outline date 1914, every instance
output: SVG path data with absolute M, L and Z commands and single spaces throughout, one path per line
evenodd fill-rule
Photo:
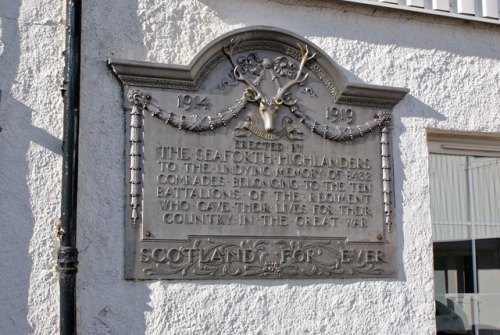
M 185 110 L 198 109 L 202 109 L 206 110 L 210 108 L 210 103 L 208 97 L 201 97 L 197 95 L 193 97 L 190 95 L 183 95 L 181 94 L 177 96 L 177 107 Z

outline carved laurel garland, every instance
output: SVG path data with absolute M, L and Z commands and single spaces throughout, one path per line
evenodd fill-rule
M 187 131 L 200 132 L 212 130 L 221 126 L 226 126 L 232 119 L 237 117 L 247 103 L 247 100 L 243 97 L 239 99 L 233 107 L 231 107 L 224 111 L 220 112 L 215 117 L 207 116 L 191 115 L 187 116 L 183 115 L 178 115 L 172 112 L 168 112 L 150 102 L 151 96 L 145 94 L 138 90 L 133 90 L 129 95 L 129 102 L 134 105 L 139 106 L 142 110 L 147 111 L 154 117 L 160 119 L 166 124 L 173 126 L 178 129 Z M 130 98 L 133 95 L 133 99 Z
M 326 139 L 340 142 L 352 140 L 358 137 L 363 137 L 368 132 L 372 132 L 374 128 L 380 127 L 390 118 L 390 114 L 386 113 L 377 113 L 375 121 L 367 122 L 363 125 L 359 125 L 343 127 L 338 126 L 336 127 L 332 127 L 319 123 L 301 111 L 298 105 L 290 107 L 291 112 L 298 118 L 299 122 L 304 124 L 310 131 Z
M 129 91 L 129 102 L 134 106 L 139 107 L 143 110 L 150 112 L 151 116 L 155 117 L 170 125 L 182 130 L 197 132 L 201 132 L 215 129 L 221 126 L 226 126 L 230 121 L 238 116 L 248 102 L 244 95 L 239 99 L 235 105 L 220 113 L 216 117 L 192 115 L 187 116 L 165 111 L 161 108 L 151 103 L 151 96 L 145 94 L 138 90 Z M 390 114 L 385 112 L 376 114 L 376 120 L 360 125 L 341 127 L 332 127 L 319 123 L 300 110 L 299 106 L 296 104 L 290 107 L 291 113 L 298 118 L 299 122 L 304 124 L 311 132 L 329 140 L 340 142 L 352 140 L 374 130 L 382 125 L 390 119 Z

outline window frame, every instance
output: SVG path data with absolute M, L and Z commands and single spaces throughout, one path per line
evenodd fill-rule
M 500 133 L 468 132 L 432 129 L 427 129 L 427 141 L 429 157 L 433 154 L 453 155 L 464 156 L 469 164 L 470 157 L 485 157 L 500 158 Z M 470 238 L 471 248 L 473 279 L 473 293 L 434 293 L 437 302 L 439 298 L 449 298 L 466 301 L 469 299 L 472 306 L 472 318 L 474 334 L 480 334 L 479 329 L 481 318 L 479 314 L 479 303 L 482 298 L 494 296 L 500 298 L 500 292 L 491 292 L 481 293 L 478 284 L 478 272 L 476 242 L 477 239 L 474 230 L 474 222 L 471 220 L 467 221 L 471 227 L 471 234 Z M 467 198 L 472 191 L 469 185 L 467 192 Z M 467 178 L 471 178 L 469 173 L 467 173 Z M 429 174 L 429 187 L 431 179 Z M 431 220 L 431 225 L 435 224 Z M 433 245 L 435 244 L 433 235 Z

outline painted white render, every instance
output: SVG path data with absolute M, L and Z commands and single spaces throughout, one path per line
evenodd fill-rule
M 63 74 L 64 60 L 61 55 L 64 48 L 64 28 L 61 22 L 63 7 L 61 1 L 33 1 L 21 3 L 21 1 L 0 1 L 0 128 L 0 198 L 0 209 L 3 219 L 0 229 L 0 265 L 2 269 L 0 276 L 0 334 L 51 334 L 57 331 L 59 290 L 55 267 L 58 241 L 54 237 L 56 223 L 60 214 L 61 170 L 62 100 L 58 87 Z
M 435 333 L 432 248 L 426 128 L 500 133 L 500 31 L 498 26 L 350 5 L 339 5 L 335 1 L 153 0 L 84 0 L 82 36 L 78 228 L 79 270 L 77 280 L 78 334 L 431 334 Z M 366 83 L 410 88 L 410 93 L 394 110 L 392 135 L 395 185 L 395 228 L 398 238 L 399 275 L 397 279 L 180 281 L 124 281 L 123 274 L 125 185 L 124 180 L 125 123 L 121 85 L 106 65 L 108 57 L 164 63 L 186 64 L 211 40 L 233 29 L 254 25 L 276 26 L 304 36 L 328 53 L 350 79 Z M 0 2 L 0 207 L 3 219 L 0 225 L 0 334 L 54 334 L 58 332 L 58 285 L 56 267 L 56 225 L 60 214 L 62 101 L 58 86 L 62 79 L 64 39 L 63 3 L 55 0 L 26 1 L 10 0 Z

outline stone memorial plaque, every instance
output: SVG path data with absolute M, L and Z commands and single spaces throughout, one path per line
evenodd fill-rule
M 273 28 L 259 27 L 238 30 L 221 37 L 205 48 L 189 66 L 170 66 L 110 59 L 109 64 L 124 86 L 126 121 L 126 180 L 127 196 L 125 225 L 126 233 L 126 279 L 290 278 L 369 277 L 396 276 L 396 245 L 393 221 L 393 193 L 390 131 L 391 109 L 408 92 L 403 89 L 348 83 L 341 71 L 320 49 L 302 38 Z

